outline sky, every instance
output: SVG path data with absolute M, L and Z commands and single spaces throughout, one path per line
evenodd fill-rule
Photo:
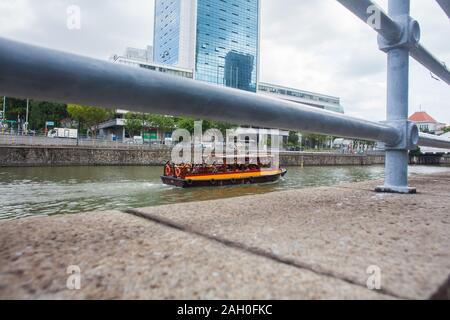
M 385 120 L 386 90 L 386 54 L 378 50 L 376 33 L 355 17 L 335 0 L 262 0 L 260 81 L 331 95 L 338 96 L 348 115 L 375 121 Z M 0 0 L 0 36 L 16 40 L 102 59 L 108 59 L 111 55 L 123 53 L 126 47 L 145 47 L 152 44 L 154 0 Z M 410 114 L 418 110 L 426 111 L 440 122 L 450 123 L 450 87 L 442 81 L 435 80 L 427 70 L 411 58 L 410 85 Z M 420 22 L 422 31 L 422 44 L 436 56 L 450 67 L 450 21 L 434 0 L 412 0 L 411 15 Z M 68 8 L 73 5 L 81 9 L 81 22 L 80 29 L 67 28 Z M 378 4 L 387 10 L 387 0 L 377 0 Z

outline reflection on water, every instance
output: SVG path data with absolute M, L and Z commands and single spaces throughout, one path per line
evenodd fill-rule
M 0 219 L 5 219 L 37 215 L 48 215 L 83 212 L 97 210 L 120 209 L 141 207 L 182 202 L 225 198 L 284 190 L 316 186 L 325 186 L 382 178 L 384 173 L 383 166 L 371 166 L 367 167 L 309 167 L 305 168 L 293 167 L 288 168 L 288 174 L 279 182 L 267 184 L 209 188 L 181 189 L 163 185 L 159 177 L 163 170 L 158 167 L 66 167 L 44 168 L 0 168 Z M 430 173 L 450 170 L 444 167 L 420 167 L 411 167 L 411 173 Z

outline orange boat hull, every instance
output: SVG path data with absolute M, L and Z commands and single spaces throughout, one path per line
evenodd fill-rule
M 223 186 L 247 184 L 251 184 L 273 182 L 278 180 L 287 173 L 287 169 L 279 169 L 277 170 L 272 170 L 253 172 L 246 172 L 226 173 L 218 174 L 196 175 L 187 176 L 184 178 L 178 178 L 171 176 L 162 176 L 161 178 L 164 184 L 185 188 L 192 187 L 200 187 Z

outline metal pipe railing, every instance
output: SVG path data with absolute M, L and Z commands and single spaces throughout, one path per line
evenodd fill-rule
M 411 50 L 410 54 L 415 60 L 419 62 L 434 74 L 445 82 L 450 85 L 450 73 L 446 65 L 441 62 L 421 45 L 417 46 L 419 47 L 415 47 Z
M 448 149 L 450 148 L 450 139 L 448 139 L 434 135 L 422 133 L 419 136 L 419 145 L 421 146 L 437 148 Z
M 409 86 L 409 56 L 412 57 L 441 79 L 450 85 L 450 73 L 445 64 L 440 61 L 424 48 L 420 43 L 420 25 L 410 17 L 410 0 L 389 0 L 389 16 L 371 0 L 337 0 L 365 23 L 369 24 L 379 35 L 379 49 L 387 53 L 388 58 L 387 75 L 387 124 L 408 128 Z M 383 187 L 378 187 L 376 191 L 387 192 L 414 193 L 416 189 L 408 187 L 408 150 L 414 148 L 417 138 L 417 127 L 415 137 L 404 135 L 401 143 L 395 146 L 387 146 L 386 151 L 385 183 Z M 434 137 L 423 136 L 418 139 L 419 144 L 425 144 L 429 146 L 450 147 L 450 143 Z M 374 16 L 379 20 L 377 24 L 372 21 Z M 449 1 L 440 1 L 445 5 Z
M 376 32 L 386 39 L 392 42 L 398 41 L 401 37 L 402 33 L 402 29 L 392 18 L 388 16 L 382 8 L 376 4 L 371 0 L 336 0 L 357 16 L 361 20 L 365 23 L 367 23 L 372 15 L 373 11 L 367 9 L 372 8 L 376 10 L 380 13 L 380 28 L 378 28 L 374 25 L 370 25 Z
M 117 64 L 34 46 L 0 38 L 0 93 L 10 96 L 54 101 L 64 103 L 74 103 L 112 108 L 121 108 L 134 111 L 165 114 L 177 116 L 181 115 L 228 122 L 238 124 L 318 133 L 351 138 L 385 142 L 389 144 L 397 144 L 402 137 L 399 130 L 388 125 L 359 119 L 283 100 L 266 97 L 236 89 L 226 88 L 197 81 Z
M 372 12 L 367 8 L 373 7 L 380 12 L 380 28 L 372 27 L 376 32 L 390 43 L 397 43 L 401 38 L 403 33 L 402 26 L 391 17 L 383 11 L 381 7 L 380 7 L 371 0 L 336 0 L 353 13 L 365 23 L 369 23 L 368 22 Z M 445 82 L 450 85 L 450 72 L 444 63 L 435 57 L 427 50 L 421 44 L 416 47 L 412 47 L 410 53 L 412 57 Z M 448 0 L 438 0 L 443 5 L 443 9 L 450 5 Z
M 436 0 L 441 7 L 450 19 L 450 0 Z

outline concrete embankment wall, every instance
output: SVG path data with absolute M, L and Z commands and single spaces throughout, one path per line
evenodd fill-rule
M 385 164 L 385 156 L 381 154 L 379 155 L 365 155 L 343 154 L 321 153 L 282 153 L 280 157 L 280 163 L 285 166 L 328 166 L 351 165 L 368 165 Z
M 440 164 L 443 165 L 449 165 L 450 167 L 450 156 L 447 155 L 447 156 L 442 157 L 441 160 Z
M 0 166 L 77 166 L 98 165 L 102 166 L 115 165 L 163 165 L 170 159 L 171 149 L 167 147 L 150 148 L 140 149 L 119 149 L 97 148 L 75 147 L 55 147 L 43 146 L 39 147 L 21 146 L 0 146 Z M 282 153 L 280 157 L 281 166 L 321 166 L 346 165 L 371 165 L 384 163 L 384 155 L 353 155 L 318 153 L 294 153 Z
M 128 165 L 162 165 L 170 159 L 170 149 L 166 147 L 159 148 L 137 149 L 118 149 L 96 148 L 74 147 L 12 147 L 10 146 L 6 147 L 0 146 L 0 166 L 6 167 L 21 166 L 82 166 L 97 165 L 101 166 Z

